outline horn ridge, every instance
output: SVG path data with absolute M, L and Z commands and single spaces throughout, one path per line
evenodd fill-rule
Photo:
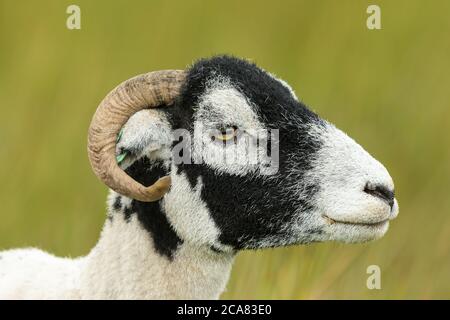
M 117 136 L 122 127 L 133 114 L 143 109 L 173 104 L 174 100 L 179 94 L 186 75 L 185 71 L 179 70 L 165 70 L 142 74 L 121 83 L 106 96 L 97 108 L 90 125 L 88 135 L 88 154 L 91 166 L 97 177 L 110 188 L 118 193 L 140 201 L 149 202 L 159 200 L 170 187 L 170 178 L 164 177 L 158 180 L 154 185 L 146 187 L 136 181 L 126 174 L 117 164 L 115 154 L 115 149 Z

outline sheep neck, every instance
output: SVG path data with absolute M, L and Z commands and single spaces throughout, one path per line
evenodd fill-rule
M 131 215 L 128 220 L 115 217 L 106 221 L 99 242 L 85 259 L 84 266 L 81 276 L 81 296 L 86 298 L 101 299 L 217 299 L 224 290 L 229 277 L 234 256 L 230 254 L 217 253 L 206 247 L 196 246 L 186 243 L 181 243 L 171 258 L 156 250 L 153 239 L 153 235 L 144 228 L 137 215 Z

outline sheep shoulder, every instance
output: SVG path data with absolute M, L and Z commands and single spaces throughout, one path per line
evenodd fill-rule
M 0 299 L 53 299 L 57 297 L 59 299 L 76 299 L 79 295 L 79 291 L 77 287 L 81 266 L 83 259 L 76 259 L 60 258 L 35 248 L 26 248 L 0 252 Z

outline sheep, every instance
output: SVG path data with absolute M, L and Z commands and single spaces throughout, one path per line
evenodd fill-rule
M 288 84 L 248 61 L 230 56 L 216 56 L 197 61 L 186 71 L 169 70 L 149 73 L 128 80 L 117 87 L 103 100 L 94 116 L 89 130 L 88 153 L 94 173 L 111 189 L 108 198 L 108 213 L 99 241 L 87 256 L 71 260 L 57 257 L 36 249 L 13 250 L 0 253 L 0 298 L 7 299 L 218 299 L 225 289 L 236 254 L 243 250 L 295 245 L 326 241 L 363 242 L 378 239 L 386 233 L 390 222 L 398 213 L 393 181 L 385 167 L 347 135 L 306 107 Z M 260 156 L 256 162 L 245 161 L 245 151 L 251 141 L 248 137 L 258 130 L 279 132 L 276 139 L 269 135 L 254 146 L 253 152 Z M 239 161 L 228 165 L 219 154 L 228 157 L 238 154 Z M 277 165 L 268 170 L 269 165 L 276 155 Z M 199 135 L 196 129 L 200 126 L 205 129 Z

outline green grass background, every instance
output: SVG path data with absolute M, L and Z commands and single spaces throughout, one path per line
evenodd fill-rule
M 91 116 L 99 102 L 116 84 L 136 74 L 165 68 L 183 68 L 198 58 L 218 53 L 230 53 L 251 59 L 289 82 L 302 100 L 357 140 L 387 167 L 394 178 L 400 207 L 400 214 L 384 238 L 374 243 L 353 245 L 330 243 L 242 253 L 238 257 L 224 298 L 274 298 L 291 299 L 332 298 L 450 298 L 450 133 L 450 1 L 397 0 L 393 1 L 215 1 L 61 1 L 54 0 L 24 1 L 0 0 L 0 249 L 25 246 L 37 246 L 58 254 L 72 257 L 87 254 L 96 242 L 105 216 L 106 189 L 92 174 L 86 155 L 86 135 Z M 366 7 L 373 3 L 380 5 L 382 12 L 382 30 L 370 31 L 366 28 Z M 77 4 L 81 7 L 82 30 L 70 31 L 65 27 L 68 4 Z M 366 267 L 373 264 L 380 265 L 382 272 L 382 290 L 366 289 Z

